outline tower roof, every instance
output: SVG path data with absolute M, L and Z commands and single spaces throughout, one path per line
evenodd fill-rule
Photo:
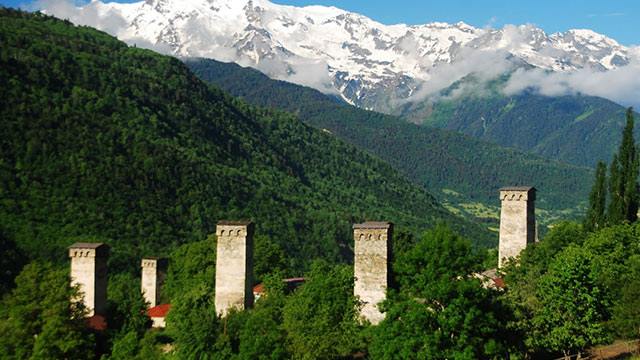
M 366 222 L 358 224 L 353 224 L 353 229 L 385 229 L 389 228 L 393 226 L 393 222 L 379 221 L 366 221 Z
M 218 222 L 217 225 L 221 225 L 240 226 L 247 226 L 253 223 L 252 222 L 251 220 L 237 220 L 233 221 L 229 220 L 222 220 Z
M 509 186 L 507 187 L 503 187 L 498 190 L 503 191 L 526 191 L 528 192 L 532 190 L 534 191 L 536 190 L 535 187 L 529 186 Z
M 76 248 L 85 249 L 97 249 L 103 246 L 107 248 L 109 248 L 110 247 L 106 244 L 102 243 L 91 243 L 77 242 L 67 248 L 72 249 Z

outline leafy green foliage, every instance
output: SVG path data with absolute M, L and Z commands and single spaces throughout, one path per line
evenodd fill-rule
M 610 178 L 610 200 L 607 214 L 607 218 L 610 224 L 618 224 L 625 221 L 632 222 L 636 221 L 640 198 L 638 192 L 638 173 L 640 169 L 640 160 L 638 156 L 633 134 L 634 122 L 633 112 L 630 107 L 627 111 L 627 122 L 622 135 L 622 139 L 618 153 L 614 155 L 610 168 L 611 173 Z
M 622 275 L 621 282 L 625 284 L 613 310 L 613 323 L 619 335 L 625 338 L 637 338 L 640 334 L 640 255 L 635 255 L 628 260 L 627 264 L 626 273 Z
M 108 317 L 109 331 L 116 333 L 111 335 L 117 338 L 124 336 L 136 335 L 138 340 L 142 337 L 151 324 L 150 320 L 146 313 L 147 306 L 140 290 L 140 280 L 127 273 L 121 273 L 110 277 L 108 284 Z
M 48 263 L 33 262 L 25 266 L 16 279 L 17 286 L 3 299 L 0 306 L 0 357 L 4 359 L 27 359 L 89 358 L 93 356 L 95 346 L 93 336 L 86 331 L 84 321 L 85 309 L 78 303 L 70 304 L 69 299 L 77 294 L 77 290 L 70 287 L 68 273 Z
M 380 325 L 373 330 L 373 338 L 369 350 L 373 359 L 469 359 L 499 357 L 506 355 L 505 339 L 501 337 L 500 307 L 496 291 L 483 288 L 480 280 L 472 276 L 478 264 L 478 257 L 472 253 L 470 243 L 452 232 L 446 227 L 440 226 L 427 233 L 416 245 L 396 262 L 395 271 L 400 283 L 400 293 L 394 294 L 386 301 L 386 317 Z
M 537 288 L 537 296 L 540 302 L 540 309 L 535 315 L 532 320 L 534 336 L 532 336 L 534 346 L 554 351 L 560 351 L 566 356 L 594 344 L 598 344 L 607 340 L 607 334 L 603 322 L 608 317 L 607 310 L 610 306 L 606 301 L 604 291 L 598 283 L 592 268 L 593 254 L 580 247 L 570 246 L 556 257 L 548 271 L 541 279 Z
M 25 255 L 19 250 L 14 242 L 5 236 L 3 232 L 0 229 L 0 252 L 2 255 L 0 258 L 0 298 L 11 289 L 14 287 L 14 280 L 27 260 Z
M 358 303 L 353 294 L 353 268 L 345 266 L 332 267 L 325 263 L 315 262 L 305 278 L 305 282 L 292 296 L 285 305 L 283 313 L 283 327 L 287 333 L 287 343 L 289 351 L 293 358 L 304 359 L 333 359 L 347 356 L 364 347 L 361 337 L 361 327 L 358 320 Z
M 198 286 L 172 299 L 172 307 L 167 318 L 167 330 L 175 341 L 175 354 L 177 358 L 192 359 L 219 359 L 223 353 L 231 351 L 222 334 L 220 321 L 216 314 L 212 289 L 202 286 Z
M 99 237 L 112 245 L 111 269 L 132 266 L 144 255 L 164 256 L 180 244 L 201 240 L 214 231 L 217 220 L 247 218 L 257 222 L 257 234 L 268 236 L 289 258 L 287 269 L 299 273 L 316 257 L 335 262 L 350 259 L 350 223 L 367 218 L 389 219 L 415 231 L 445 220 L 480 243 L 488 243 L 491 235 L 483 229 L 448 212 L 426 191 L 403 178 L 384 162 L 303 124 L 289 114 L 252 107 L 202 83 L 179 60 L 126 45 L 101 32 L 43 15 L 0 9 L 0 81 L 7 86 L 0 87 L 0 152 L 0 222 L 18 247 L 34 257 L 62 261 L 71 237 L 85 236 Z
M 496 208 L 498 204 L 497 195 L 499 187 L 510 185 L 535 185 L 539 191 L 538 207 L 551 211 L 549 215 L 539 211 L 539 220 L 546 224 L 553 218 L 579 215 L 587 194 L 591 169 L 571 166 L 474 139 L 470 137 L 447 131 L 419 126 L 395 117 L 355 108 L 312 89 L 280 81 L 272 80 L 255 70 L 211 60 L 194 60 L 185 62 L 198 77 L 220 87 L 235 96 L 239 96 L 256 105 L 282 109 L 296 114 L 304 122 L 368 151 L 386 161 L 413 181 L 426 187 L 436 196 L 470 217 L 476 215 L 467 211 L 463 204 L 480 202 L 486 206 Z M 495 226 L 498 219 L 482 215 L 484 221 Z
M 634 336 L 638 322 L 634 301 L 631 297 L 637 290 L 631 277 L 640 251 L 640 234 L 638 225 L 621 225 L 603 228 L 592 233 L 586 233 L 579 224 L 566 223 L 555 226 L 541 242 L 529 247 L 522 252 L 518 264 L 510 262 L 504 270 L 507 288 L 503 301 L 510 307 L 514 319 L 509 323 L 509 331 L 522 335 L 525 346 L 524 351 L 541 356 L 546 353 L 567 353 L 581 351 L 591 345 L 605 343 L 615 334 L 622 336 Z M 623 316 L 628 317 L 628 321 L 622 320 Z
M 167 277 L 163 288 L 162 297 L 172 298 L 178 296 L 191 288 L 203 286 L 213 290 L 215 287 L 215 275 L 216 247 L 215 236 L 210 236 L 205 240 L 181 245 L 171 253 Z
M 152 331 L 146 332 L 141 340 L 135 331 L 131 331 L 115 340 L 112 346 L 112 351 L 111 355 L 106 357 L 107 360 L 151 360 L 164 358 L 160 350 L 156 341 L 156 333 Z
M 606 166 L 604 162 L 598 162 L 596 169 L 595 181 L 589 197 L 589 205 L 585 219 L 584 226 L 587 231 L 593 231 L 602 228 L 606 225 L 606 202 L 607 194 L 606 171 Z
M 239 358 L 249 360 L 255 359 L 266 360 L 289 359 L 291 356 L 286 347 L 286 332 L 283 326 L 283 312 L 287 299 L 285 295 L 285 290 L 280 274 L 276 273 L 267 277 L 264 282 L 266 291 L 264 297 L 259 299 L 239 332 Z

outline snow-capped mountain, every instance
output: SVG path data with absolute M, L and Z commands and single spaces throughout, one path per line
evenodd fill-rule
M 55 9 L 45 9 L 75 22 L 100 28 L 130 43 L 152 48 L 182 57 L 206 57 L 257 68 L 272 77 L 314 87 L 325 92 L 334 92 L 353 104 L 387 112 L 393 103 L 419 93 L 428 94 L 444 88 L 470 73 L 484 73 L 494 76 L 519 66 L 526 65 L 556 72 L 569 72 L 584 69 L 606 71 L 630 64 L 631 50 L 604 36 L 588 30 L 575 30 L 549 35 L 533 25 L 507 26 L 501 29 L 481 29 L 464 24 L 433 23 L 422 25 L 385 25 L 361 15 L 332 7 L 317 6 L 297 7 L 278 5 L 265 0 L 148 0 L 132 4 L 105 3 L 96 0 L 71 12 L 57 14 Z

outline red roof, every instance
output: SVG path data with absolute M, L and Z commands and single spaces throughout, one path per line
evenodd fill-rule
M 106 319 L 104 316 L 100 315 L 94 315 L 86 319 L 86 323 L 88 328 L 98 331 L 102 331 L 106 330 L 108 326 L 107 325 Z
M 161 304 L 147 310 L 147 314 L 148 316 L 154 318 L 165 318 L 170 309 L 171 305 L 172 304 Z
M 257 293 L 262 294 L 264 291 L 264 287 L 263 283 L 259 283 L 253 287 L 253 293 Z
M 505 283 L 503 278 L 497 277 L 498 278 L 494 278 L 493 281 L 496 287 L 496 288 L 503 289 L 505 288 Z

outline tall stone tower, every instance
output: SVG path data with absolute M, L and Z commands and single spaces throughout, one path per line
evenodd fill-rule
M 141 290 L 145 301 L 149 304 L 149 308 L 155 307 L 160 301 L 160 291 L 166 275 L 166 267 L 167 263 L 166 259 L 161 259 L 153 257 L 146 258 L 143 258 L 141 262 Z
M 106 315 L 107 295 L 107 262 L 109 253 L 109 249 L 108 245 L 101 243 L 75 243 L 69 247 L 69 256 L 71 259 L 71 286 L 79 285 L 82 295 L 82 299 L 72 299 L 72 301 L 83 301 L 88 311 L 88 316 L 99 315 Z
M 367 222 L 353 225 L 354 237 L 354 274 L 355 278 L 354 295 L 358 296 L 363 303 L 361 311 L 361 316 L 373 324 L 377 324 L 385 318 L 376 305 L 385 299 L 385 292 L 391 281 L 391 264 L 392 252 L 391 247 L 393 224 L 389 222 Z
M 253 306 L 253 246 L 254 224 L 249 221 L 220 221 L 217 225 L 216 233 L 217 240 L 215 296 L 215 305 L 217 313 L 223 316 L 233 307 L 241 310 Z
M 501 209 L 499 237 L 499 268 L 510 258 L 518 256 L 527 245 L 536 241 L 535 199 L 536 189 L 532 187 L 508 187 L 500 189 Z

